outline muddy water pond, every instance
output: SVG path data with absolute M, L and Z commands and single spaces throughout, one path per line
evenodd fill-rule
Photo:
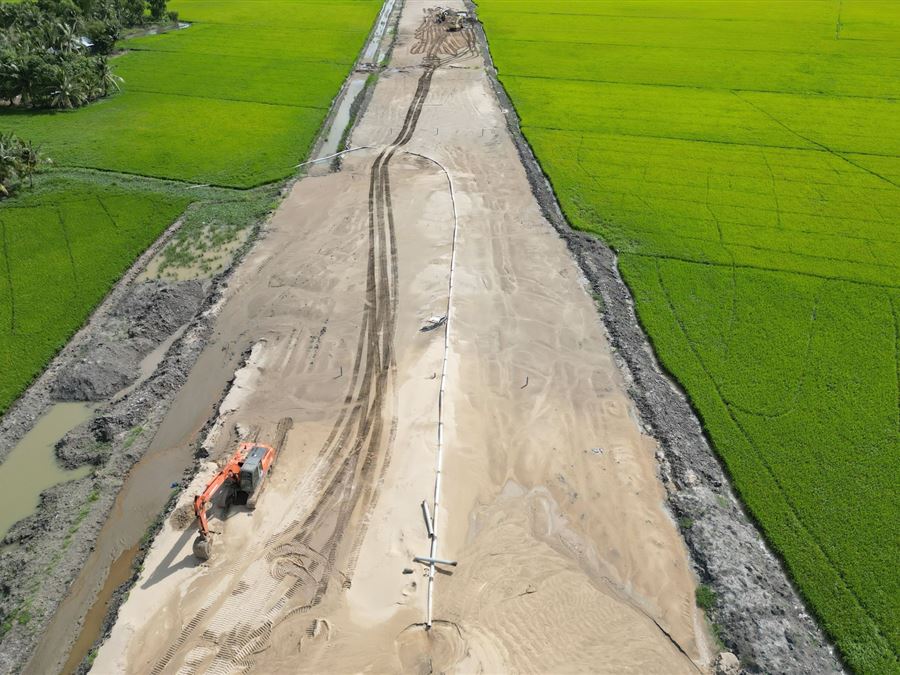
M 15 522 L 33 513 L 39 502 L 39 496 L 41 492 L 59 483 L 83 477 L 90 473 L 92 467 L 83 467 L 76 470 L 67 470 L 58 463 L 54 451 L 55 444 L 69 431 L 90 418 L 92 408 L 82 403 L 60 403 L 51 407 L 13 449 L 0 466 L 0 484 L 3 488 L 0 492 L 0 537 L 4 536 Z

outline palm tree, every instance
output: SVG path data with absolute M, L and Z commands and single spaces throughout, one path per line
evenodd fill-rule
M 49 101 L 51 107 L 56 108 L 71 109 L 79 106 L 86 102 L 86 98 L 82 84 L 75 79 L 64 67 L 59 69 L 60 78 L 57 89 L 51 92 Z
M 105 96 L 109 94 L 111 90 L 120 91 L 120 85 L 124 80 L 113 72 L 109 65 L 108 60 L 104 55 L 97 57 L 97 68 L 99 75 L 99 87 L 100 91 L 99 96 Z
M 78 44 L 78 36 L 75 23 L 55 22 L 52 29 L 53 33 L 53 37 L 51 43 L 60 53 L 69 54 L 76 50 Z
M 29 181 L 29 185 L 33 187 L 33 175 L 48 161 L 30 141 L 24 141 L 15 136 L 11 131 L 7 133 L 0 133 L 0 197 L 8 196 L 12 191 L 15 184 L 27 177 Z
M 0 132 L 0 194 L 7 196 L 11 189 L 13 182 L 18 178 L 20 167 L 20 158 L 16 149 L 17 139 L 11 132 L 4 134 Z

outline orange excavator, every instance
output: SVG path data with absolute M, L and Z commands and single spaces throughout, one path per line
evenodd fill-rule
M 276 450 L 271 446 L 249 442 L 243 442 L 227 463 L 210 481 L 203 492 L 194 498 L 194 511 L 198 521 L 199 533 L 193 544 L 194 555 L 201 560 L 209 560 L 212 548 L 212 537 L 206 512 L 219 490 L 223 488 L 229 490 L 225 504 L 235 503 L 242 504 L 253 510 L 261 492 L 260 487 L 275 459 Z

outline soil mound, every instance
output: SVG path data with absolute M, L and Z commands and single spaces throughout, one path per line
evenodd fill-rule
M 60 401 L 79 401 L 92 402 L 105 400 L 138 379 L 141 360 L 194 315 L 205 297 L 204 288 L 200 281 L 192 280 L 172 283 L 153 280 L 132 287 L 113 310 L 106 334 L 86 347 L 81 359 L 60 372 L 51 390 L 53 398 Z

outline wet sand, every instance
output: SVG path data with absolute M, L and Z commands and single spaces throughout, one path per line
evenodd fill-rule
M 710 655 L 684 546 L 666 511 L 654 458 L 656 443 L 641 433 L 594 305 L 578 269 L 535 201 L 469 30 L 449 35 L 426 19 L 427 3 L 408 0 L 402 12 L 397 44 L 350 145 L 375 147 L 345 157 L 341 172 L 298 181 L 231 282 L 220 310 L 214 346 L 250 343 L 257 345 L 221 408 L 219 421 L 207 442 L 212 457 L 182 501 L 199 491 L 240 437 L 272 443 L 284 418 L 293 422 L 256 511 L 235 507 L 212 515 L 216 538 L 210 563 L 200 564 L 191 556 L 193 526 L 174 516 L 155 540 L 142 574 L 94 664 L 95 672 L 348 672 L 362 670 L 693 672 L 707 670 Z M 443 329 L 419 332 L 428 317 L 445 312 L 453 218 L 447 180 L 439 166 L 412 153 L 422 154 L 446 167 L 453 180 L 459 226 L 445 412 L 445 439 L 438 554 L 460 562 L 435 578 L 435 627 L 424 630 L 427 569 L 411 559 L 429 551 L 419 503 L 433 494 Z

